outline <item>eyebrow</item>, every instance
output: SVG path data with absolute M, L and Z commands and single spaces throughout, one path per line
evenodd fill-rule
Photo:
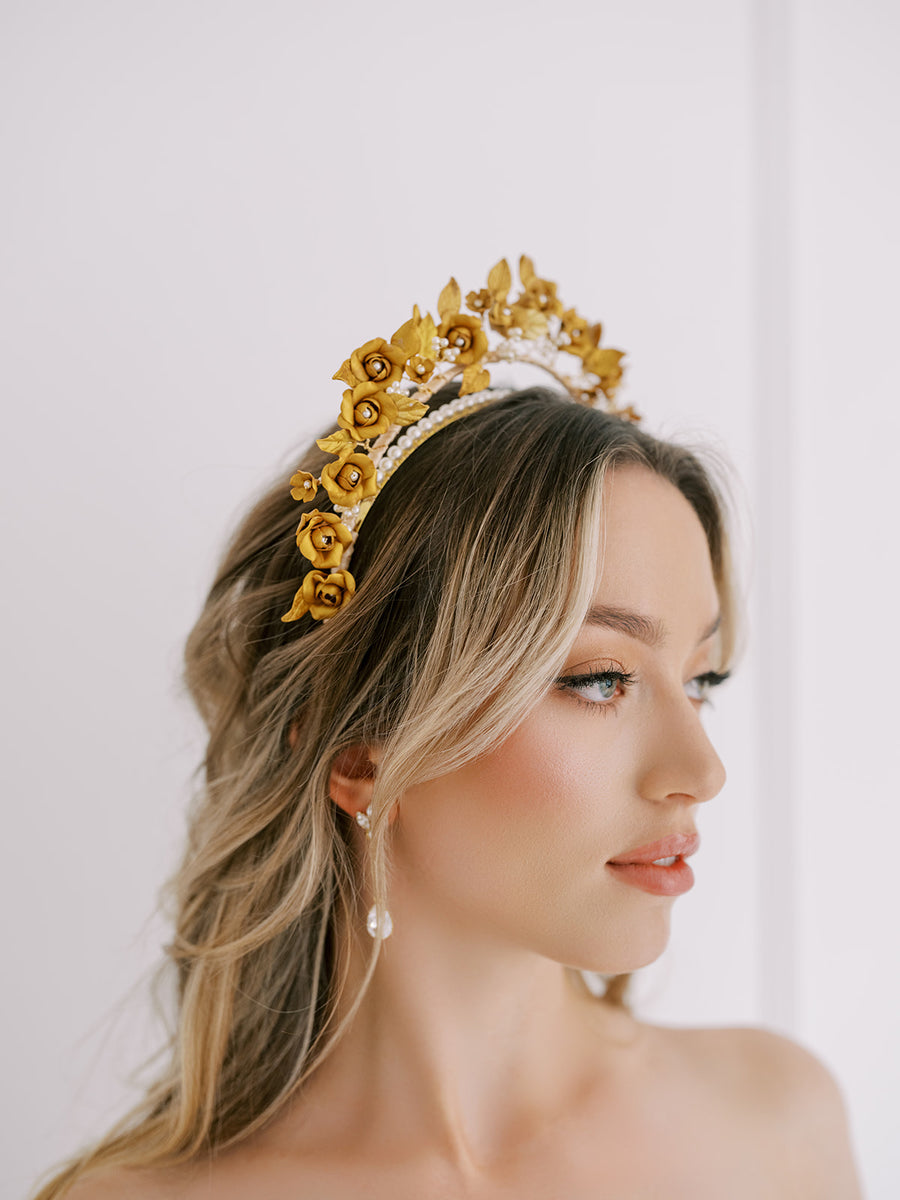
M 662 622 L 631 611 L 604 605 L 598 605 L 591 608 L 586 615 L 585 624 L 603 627 L 623 633 L 652 647 L 657 647 L 665 642 L 667 635 L 666 628 Z M 712 637 L 718 630 L 721 624 L 721 613 L 719 613 L 702 634 L 698 642 L 700 646 Z

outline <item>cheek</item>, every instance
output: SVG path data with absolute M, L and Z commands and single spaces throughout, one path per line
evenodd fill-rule
M 553 696 L 496 750 L 448 776 L 412 790 L 402 806 L 398 850 L 415 871 L 425 871 L 433 884 L 442 876 L 449 887 L 499 896 L 503 892 L 575 882 L 570 878 L 620 849 L 622 813 L 631 793 L 629 759 L 632 752 L 616 717 L 587 713 L 571 702 Z
M 573 728 L 560 720 L 527 721 L 499 748 L 475 766 L 478 777 L 478 790 L 493 798 L 491 808 L 506 823 L 534 823 L 537 827 L 552 828 L 560 819 L 584 817 L 591 793 L 596 794 L 598 760 L 588 740 L 574 736 Z

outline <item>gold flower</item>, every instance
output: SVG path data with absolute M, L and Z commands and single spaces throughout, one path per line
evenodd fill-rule
M 450 350 L 457 351 L 454 361 L 463 366 L 471 364 L 481 359 L 488 350 L 488 340 L 479 317 L 456 312 L 444 320 L 438 329 L 438 336 L 448 340 Z
M 420 355 L 414 355 L 408 361 L 406 367 L 406 373 L 408 377 L 418 383 L 426 383 L 433 373 L 436 365 L 434 359 Z
M 519 298 L 518 304 L 535 308 L 542 312 L 560 316 L 563 310 L 561 301 L 556 296 L 557 285 L 536 275 L 532 260 L 523 254 L 520 258 L 519 271 L 521 280 L 525 290 Z
M 343 364 L 333 377 L 353 387 L 358 383 L 374 382 L 385 387 L 401 378 L 408 354 L 401 346 L 390 343 L 380 337 L 369 341 L 357 349 Z
M 466 297 L 466 305 L 473 311 L 479 313 L 483 313 L 488 311 L 494 299 L 490 289 L 483 289 L 477 292 L 473 291 L 469 292 Z
M 488 350 L 488 340 L 479 317 L 460 313 L 461 293 L 455 278 L 451 279 L 438 297 L 438 307 L 441 323 L 437 330 L 438 337 L 447 339 L 450 350 L 456 352 L 452 361 L 463 366 L 467 366 L 481 359 Z
M 312 500 L 318 491 L 319 481 L 311 474 L 304 471 L 298 471 L 291 478 L 290 482 L 292 498 L 300 502 Z
M 355 581 L 348 571 L 342 570 L 328 574 L 314 569 L 306 575 L 300 589 L 296 592 L 290 612 L 281 617 L 282 622 L 290 622 L 300 618 L 308 612 L 316 620 L 324 620 L 333 616 L 355 593 Z
M 519 298 L 519 304 L 536 309 L 541 312 L 559 316 L 563 312 L 562 303 L 556 295 L 557 285 L 549 281 L 536 278 L 527 287 Z
M 343 395 L 338 425 L 345 430 L 357 441 L 364 441 L 382 434 L 395 422 L 397 413 L 397 403 L 392 395 L 382 390 L 381 385 L 376 382 L 365 382 L 345 391 Z
M 522 303 L 521 299 L 513 304 L 510 317 L 512 327 L 520 329 L 524 337 L 532 339 L 540 337 L 547 332 L 548 320 L 544 313 L 532 306 Z
M 561 329 L 570 339 L 569 344 L 561 347 L 566 352 L 583 357 L 598 345 L 602 329 L 600 325 L 591 327 L 589 323 L 577 313 L 575 309 L 569 309 L 562 314 Z
M 345 508 L 351 507 L 362 499 L 375 495 L 378 489 L 375 477 L 375 468 L 371 459 L 365 454 L 353 453 L 343 460 L 338 460 L 323 468 L 321 482 L 333 504 Z
M 296 543 L 300 551 L 315 567 L 331 569 L 339 565 L 345 548 L 351 543 L 353 537 L 336 513 L 322 513 L 317 510 L 303 514 L 296 535 Z

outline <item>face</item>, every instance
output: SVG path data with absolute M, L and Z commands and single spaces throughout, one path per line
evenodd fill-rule
M 612 472 L 605 483 L 605 537 L 591 615 L 572 642 L 558 679 L 515 732 L 489 754 L 446 776 L 411 789 L 402 799 L 392 835 L 394 865 L 391 905 L 400 926 L 398 906 L 454 928 L 529 949 L 570 966 L 607 973 L 630 971 L 655 959 L 665 947 L 674 897 L 691 881 L 685 863 L 645 868 L 611 865 L 612 860 L 634 861 L 635 851 L 671 836 L 695 832 L 698 805 L 718 794 L 725 772 L 703 729 L 701 711 L 708 688 L 715 683 L 717 596 L 706 537 L 690 504 L 674 486 L 643 467 L 627 466 Z M 675 856 L 682 842 L 649 852 L 655 858 Z

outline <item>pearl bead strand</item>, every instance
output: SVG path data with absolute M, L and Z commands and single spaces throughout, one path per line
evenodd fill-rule
M 393 440 L 382 452 L 376 471 L 376 482 L 380 490 L 388 478 L 416 447 L 440 429 L 486 403 L 502 399 L 511 394 L 511 389 L 489 389 L 456 398 L 425 414 L 417 423 L 404 428 L 399 426 Z M 346 569 L 350 561 L 359 527 L 373 501 L 377 498 L 377 494 L 344 510 L 336 506 L 336 510 L 341 513 L 342 521 L 354 538 L 344 553 L 340 567 Z

